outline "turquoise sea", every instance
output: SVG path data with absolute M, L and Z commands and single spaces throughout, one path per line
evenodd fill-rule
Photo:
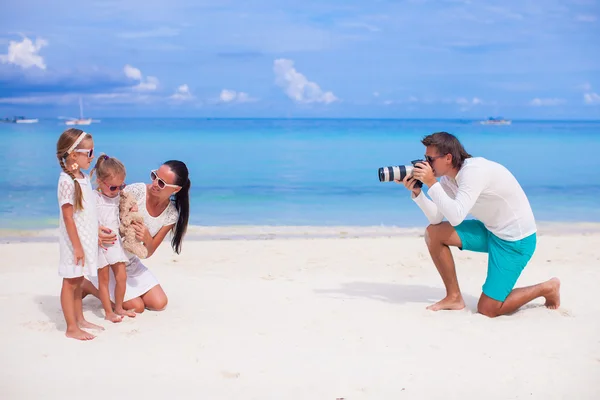
M 600 221 L 600 121 L 515 121 L 509 126 L 484 126 L 475 121 L 458 120 L 258 119 L 103 119 L 99 122 L 83 128 L 94 136 L 96 154 L 104 153 L 120 158 L 128 169 L 127 183 L 149 181 L 149 172 L 168 159 L 179 159 L 186 162 L 191 172 L 191 224 L 207 226 L 249 225 L 377 226 L 422 227 L 427 221 L 404 188 L 394 183 L 380 183 L 376 172 L 380 166 L 407 164 L 425 154 L 419 139 L 430 133 L 444 130 L 456 135 L 472 155 L 483 156 L 506 165 L 520 181 L 532 204 L 538 221 Z M 67 128 L 61 120 L 51 119 L 32 125 L 0 124 L 0 228 L 21 229 L 53 228 L 57 226 L 58 211 L 56 187 L 60 170 L 55 155 L 56 142 L 61 132 Z

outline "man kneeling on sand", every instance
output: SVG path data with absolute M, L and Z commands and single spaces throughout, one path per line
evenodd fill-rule
M 411 177 L 407 176 L 402 182 L 412 193 L 412 198 L 428 218 L 430 224 L 427 228 L 425 238 L 430 254 L 446 288 L 446 297 L 427 308 L 431 310 L 459 310 L 465 307 L 457 279 L 454 261 L 449 246 L 454 246 L 462 250 L 488 253 L 488 265 L 487 276 L 477 308 L 479 313 L 492 317 L 512 313 L 525 304 L 539 297 L 544 297 L 546 308 L 557 309 L 560 304 L 560 281 L 556 278 L 531 286 L 512 290 L 522 271 L 532 257 L 536 247 L 536 223 L 528 200 L 522 188 L 510 171 L 500 164 L 481 157 L 473 157 L 467 153 L 457 138 L 447 132 L 438 132 L 425 137 L 421 142 L 426 148 L 425 158 L 427 162 L 417 164 Z M 427 193 L 431 199 L 427 198 L 420 188 L 414 186 L 417 179 L 428 187 Z M 469 213 L 476 219 L 464 220 Z

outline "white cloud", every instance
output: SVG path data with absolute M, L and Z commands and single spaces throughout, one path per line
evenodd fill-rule
M 193 99 L 194 97 L 191 93 L 191 92 L 188 85 L 186 84 L 181 84 L 177 89 L 174 94 L 170 96 L 171 99 L 181 101 L 187 101 Z
M 600 104 L 600 95 L 594 92 L 592 92 L 592 85 L 588 82 L 587 82 L 577 87 L 586 93 L 583 94 L 584 103 L 590 105 L 596 104 Z
M 340 100 L 330 91 L 324 92 L 317 83 L 309 81 L 305 76 L 297 71 L 294 67 L 294 61 L 287 59 L 278 59 L 274 61 L 274 72 L 276 76 L 276 84 L 283 88 L 288 97 L 299 103 L 323 103 L 328 104 Z
M 228 102 L 233 101 L 236 97 L 237 93 L 234 91 L 223 89 L 220 95 L 220 100 L 223 102 Z
M 159 79 L 153 76 L 147 76 L 146 78 L 146 82 L 140 82 L 134 89 L 142 91 L 153 91 L 157 89 L 159 84 Z
M 247 93 L 234 91 L 236 90 L 223 89 L 220 94 L 219 101 L 225 103 L 234 103 L 232 102 L 240 103 L 253 102 L 258 100 L 251 97 Z
M 124 72 L 127 77 L 134 80 L 139 81 L 139 84 L 133 87 L 134 90 L 141 91 L 155 91 L 159 85 L 159 81 L 157 77 L 151 76 L 146 77 L 145 82 L 141 70 L 128 64 L 124 66 Z
M 125 75 L 129 78 L 136 80 L 140 80 L 142 79 L 142 75 L 140 70 L 127 64 L 124 68 Z
M 533 106 L 555 106 L 560 105 L 565 103 L 565 100 L 557 98 L 534 98 L 529 104 Z
M 373 96 L 375 97 L 379 97 L 380 95 L 380 93 L 376 91 L 377 92 L 373 92 Z
M 587 104 L 600 104 L 600 95 L 599 95 L 596 93 L 585 93 L 584 96 L 584 102 Z
M 29 38 L 25 37 L 21 42 L 14 41 L 10 41 L 7 54 L 0 55 L 0 60 L 3 63 L 8 63 L 17 65 L 23 68 L 29 68 L 34 66 L 44 70 L 46 69 L 46 65 L 42 56 L 38 54 L 42 47 L 43 47 L 49 44 L 45 39 L 37 38 L 34 44 Z

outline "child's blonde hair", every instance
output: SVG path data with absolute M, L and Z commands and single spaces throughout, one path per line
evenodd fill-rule
M 98 179 L 102 180 L 106 180 L 113 176 L 120 175 L 126 176 L 126 171 L 125 167 L 122 162 L 117 159 L 118 158 L 110 157 L 104 153 L 99 156 L 95 165 L 90 174 L 90 178 L 95 173 Z
M 71 128 L 64 131 L 59 138 L 57 142 L 56 153 L 59 164 L 62 170 L 73 179 L 75 190 L 75 203 L 74 205 L 75 211 L 83 209 L 83 195 L 81 187 L 74 174 L 74 173 L 66 168 L 65 161 L 70 154 L 84 141 L 92 139 L 92 135 L 87 132 L 74 149 L 70 149 L 84 132 L 81 129 Z

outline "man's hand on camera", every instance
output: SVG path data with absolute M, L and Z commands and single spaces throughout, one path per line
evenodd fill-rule
M 416 181 L 413 177 L 409 177 L 408 174 L 402 181 L 396 180 L 394 181 L 399 184 L 403 184 L 407 189 L 412 191 L 415 197 L 417 197 L 421 192 L 421 188 L 415 188 L 414 186 L 416 182 Z
M 416 163 L 415 167 L 413 171 L 413 177 L 419 180 L 429 187 L 430 187 L 437 182 L 433 171 L 431 167 L 428 163 Z

